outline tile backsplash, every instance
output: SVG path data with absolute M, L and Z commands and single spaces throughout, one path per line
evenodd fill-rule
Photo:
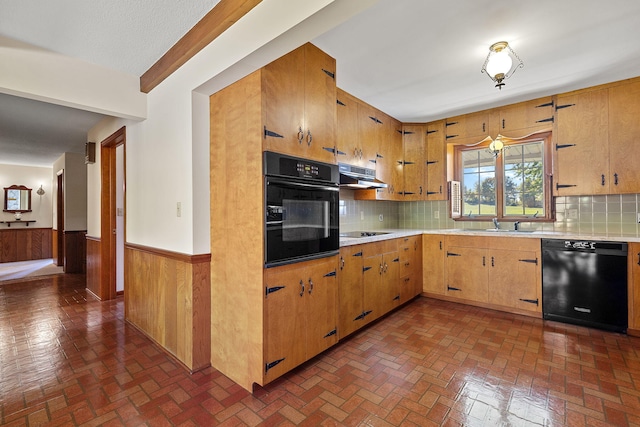
M 529 222 L 521 221 L 521 228 L 526 230 L 570 232 L 579 234 L 640 237 L 640 228 L 637 222 L 640 211 L 640 194 L 627 194 L 625 195 L 569 196 L 555 198 L 556 221 L 552 223 Z M 491 223 L 484 221 L 472 221 L 456 222 L 449 218 L 447 201 L 392 202 L 386 201 L 359 201 L 353 199 L 353 192 L 347 190 L 340 193 L 340 223 L 341 231 L 373 230 L 394 228 L 409 229 L 483 229 L 491 227 Z M 512 222 L 502 221 L 502 228 L 513 228 Z

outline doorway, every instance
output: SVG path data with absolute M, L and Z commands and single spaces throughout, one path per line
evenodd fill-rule
M 126 148 L 126 137 L 125 126 L 101 142 L 101 185 L 102 189 L 101 200 L 101 242 L 102 246 L 101 265 L 101 300 L 112 299 L 119 294 L 124 294 L 124 252 L 126 213 L 125 193 L 126 189 Z

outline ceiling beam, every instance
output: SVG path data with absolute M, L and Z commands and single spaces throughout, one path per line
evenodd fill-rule
M 220 0 L 218 4 L 210 11 L 151 67 L 140 78 L 140 92 L 148 93 L 170 75 L 210 43 L 263 0 Z

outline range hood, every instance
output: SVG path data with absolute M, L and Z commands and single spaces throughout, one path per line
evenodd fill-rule
M 357 189 L 386 188 L 387 184 L 375 178 L 375 170 L 360 167 L 347 164 L 339 164 L 340 182 L 341 187 Z

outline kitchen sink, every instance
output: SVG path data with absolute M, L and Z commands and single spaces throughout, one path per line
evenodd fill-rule
M 339 237 L 350 238 L 360 238 L 376 236 L 389 234 L 388 232 L 368 231 L 352 231 L 354 232 L 350 232 L 340 233 Z

